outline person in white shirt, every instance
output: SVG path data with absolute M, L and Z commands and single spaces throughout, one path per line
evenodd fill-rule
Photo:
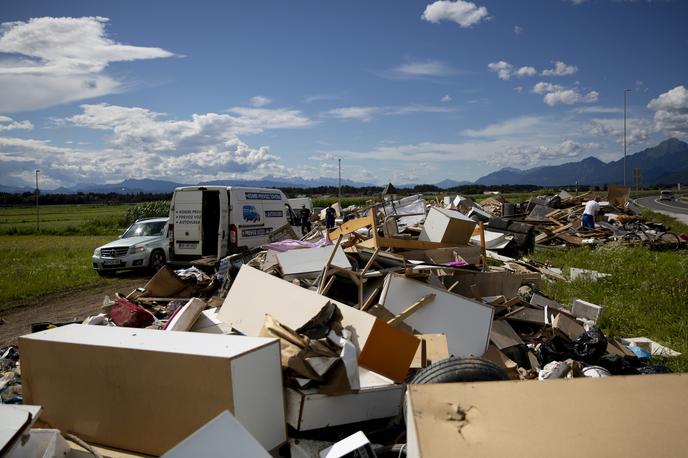
M 600 209 L 599 200 L 601 199 L 597 196 L 591 200 L 586 203 L 582 218 L 582 226 L 583 230 L 591 230 L 595 228 L 595 218 Z

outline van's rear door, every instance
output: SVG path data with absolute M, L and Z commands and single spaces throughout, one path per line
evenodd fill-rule
M 200 257 L 202 254 L 202 214 L 203 190 L 176 190 L 174 197 L 174 249 L 175 255 L 184 256 L 196 256 Z

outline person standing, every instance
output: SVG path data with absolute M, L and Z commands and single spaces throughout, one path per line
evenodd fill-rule
M 600 209 L 599 201 L 600 199 L 598 195 L 593 198 L 586 203 L 582 218 L 582 226 L 583 230 L 593 230 L 595 227 L 595 218 Z
M 327 207 L 326 212 L 326 227 L 329 231 L 330 230 L 334 229 L 335 225 L 335 220 L 336 212 L 334 208 L 331 205 Z
M 308 234 L 311 230 L 311 224 L 310 220 L 311 216 L 311 211 L 303 204 L 300 213 L 301 225 L 302 235 Z

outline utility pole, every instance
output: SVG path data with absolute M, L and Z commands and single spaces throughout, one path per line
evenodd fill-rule
M 339 204 L 341 208 L 341 197 L 342 199 L 341 190 L 341 158 L 338 158 L 338 171 L 339 177 L 338 190 L 338 194 Z
M 39 229 L 39 192 L 38 175 L 40 171 L 40 170 L 36 169 L 35 171 L 36 185 L 35 193 L 36 205 L 36 230 L 38 233 Z
M 624 89 L 624 176 L 623 183 L 625 188 L 627 185 L 627 164 L 626 160 L 627 152 L 627 142 L 626 138 L 627 124 L 626 118 L 627 106 L 627 93 L 632 90 L 627 88 L 628 89 Z

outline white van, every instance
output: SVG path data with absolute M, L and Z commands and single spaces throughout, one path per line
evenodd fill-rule
M 313 205 L 312 198 L 308 197 L 298 197 L 296 198 L 291 198 L 287 200 L 289 204 L 297 216 L 300 216 L 300 211 L 304 205 L 308 209 L 313 213 L 314 209 Z
M 175 189 L 170 206 L 169 233 L 170 241 L 169 256 L 171 260 L 187 260 L 209 256 L 220 258 L 246 248 L 251 249 L 268 242 L 267 236 L 274 230 L 288 223 L 293 226 L 296 233 L 300 234 L 299 220 L 291 209 L 283 192 L 277 189 L 224 186 L 190 186 Z

